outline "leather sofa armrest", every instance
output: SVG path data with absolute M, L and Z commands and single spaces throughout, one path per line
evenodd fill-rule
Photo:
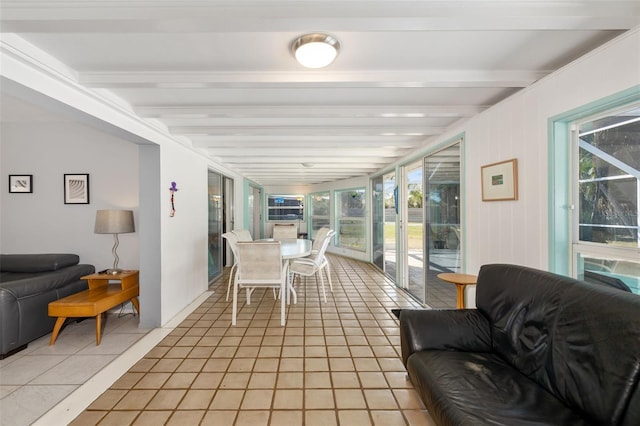
M 490 352 L 492 347 L 490 325 L 488 320 L 480 311 L 473 309 L 439 310 L 423 310 L 403 309 L 400 313 L 400 330 L 402 361 L 406 367 L 409 356 L 413 353 L 424 350 L 454 350 L 474 352 Z

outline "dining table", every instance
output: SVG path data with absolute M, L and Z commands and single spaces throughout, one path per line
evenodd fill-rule
M 287 282 L 287 287 L 289 291 L 287 293 L 287 303 L 290 303 L 292 296 L 293 298 L 293 304 L 297 303 L 297 296 L 293 285 L 292 278 L 289 273 L 289 268 L 291 260 L 308 256 L 311 254 L 313 242 L 308 239 L 284 239 L 279 240 L 281 244 L 280 248 L 283 261 L 283 265 Z M 272 241 L 274 239 L 267 239 Z

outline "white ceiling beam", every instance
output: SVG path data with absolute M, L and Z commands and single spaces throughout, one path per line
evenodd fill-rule
M 262 106 L 236 106 L 226 105 L 186 106 L 182 107 L 168 105 L 164 106 L 140 106 L 133 108 L 139 116 L 147 118 L 175 119 L 184 118 L 245 117 L 305 117 L 309 116 L 322 117 L 418 117 L 448 118 L 455 117 L 471 117 L 485 110 L 489 106 L 463 105 L 426 105 L 408 106 L 404 105 L 346 106 L 311 106 L 285 107 L 276 105 Z
M 387 148 L 412 149 L 421 145 L 422 139 L 413 143 L 407 142 L 401 140 L 397 141 L 390 138 L 386 140 L 377 140 L 373 138 L 369 140 L 351 141 L 346 138 L 324 137 L 314 137 L 314 141 L 306 137 L 303 139 L 297 137 L 292 140 L 287 141 L 267 139 L 261 140 L 215 141 L 202 140 L 192 141 L 194 148 L 208 148 L 213 150 L 224 148 L 250 149 L 267 147 L 273 149 L 281 149 L 288 150 L 292 148 L 321 146 L 328 149 L 333 148 L 344 148 L 344 147 L 365 149 L 374 148 Z
M 418 1 L 376 1 L 372 7 L 362 7 L 362 1 L 355 0 L 329 1 L 300 1 L 294 5 L 289 1 L 274 1 L 262 4 L 253 0 L 216 1 L 212 0 L 130 0 L 125 2 L 104 0 L 2 0 L 3 31 L 20 32 L 146 33 L 159 31 L 179 33 L 210 32 L 303 31 L 312 28 L 323 28 L 333 31 L 408 31 L 514 29 L 554 30 L 569 29 L 597 30 L 633 28 L 638 22 L 639 11 L 637 1 L 607 0 L 558 1 L 554 0 L 508 1 L 428 0 Z
M 352 163 L 356 162 L 362 164 L 387 164 L 380 162 L 380 157 L 375 157 L 367 156 L 365 151 L 355 162 L 353 157 L 341 157 L 339 152 L 335 152 L 334 156 L 327 155 L 314 157 L 304 156 L 296 156 L 284 157 L 275 153 L 271 156 L 254 157 L 246 155 L 230 156 L 224 157 L 224 162 L 231 165 L 254 164 L 271 164 L 284 167 L 293 164 L 311 163 L 318 165 L 325 163 L 331 164 L 346 163 Z
M 457 70 L 403 70 L 368 72 L 313 72 L 202 72 L 198 71 L 184 72 L 143 71 L 139 72 L 81 72 L 78 81 L 85 86 L 95 88 L 151 88 L 182 89 L 226 88 L 361 88 L 373 87 L 378 88 L 432 88 L 469 87 L 477 88 L 488 87 L 525 87 L 547 75 L 549 71 L 511 70 Z
M 297 135 L 304 137 L 311 135 L 346 135 L 356 136 L 358 135 L 383 136 L 387 135 L 392 136 L 396 135 L 403 136 L 418 136 L 437 135 L 443 133 L 447 127 L 417 126 L 404 126 L 396 131 L 385 126 L 355 126 L 323 126 L 319 127 L 311 126 L 279 126 L 275 127 L 265 126 L 201 126 L 197 127 L 189 126 L 177 126 L 169 127 L 169 131 L 174 134 L 179 134 L 188 137 L 192 135 L 233 135 L 237 136 L 250 135 L 276 136 L 283 135 Z
M 339 153 L 336 153 L 336 149 L 331 147 L 325 147 L 321 145 L 311 146 L 307 144 L 301 145 L 296 148 L 292 147 L 285 150 L 269 147 L 257 148 L 253 147 L 250 151 L 250 155 L 263 157 L 275 156 L 279 158 L 283 157 L 298 156 L 311 158 L 315 156 L 328 156 L 337 155 L 356 158 L 360 157 L 365 151 L 361 148 L 345 146 L 339 149 Z M 242 146 L 231 148 L 210 148 L 209 151 L 212 155 L 223 158 L 228 158 L 234 156 L 246 156 L 248 153 L 248 149 Z M 397 148 L 389 148 L 371 147 L 366 150 L 366 154 L 376 156 L 383 158 L 400 156 L 408 150 Z

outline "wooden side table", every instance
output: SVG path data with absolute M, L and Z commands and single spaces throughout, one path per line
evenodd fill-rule
M 124 302 L 131 301 L 139 316 L 140 310 L 138 299 L 139 293 L 139 270 L 130 270 L 117 274 L 102 274 L 98 273 L 80 277 L 88 282 L 89 289 L 49 303 L 48 308 L 48 315 L 57 318 L 50 341 L 50 345 L 54 344 L 62 326 L 68 317 L 96 317 L 96 344 L 99 345 L 101 340 L 101 315 L 108 310 Z M 119 281 L 119 284 L 110 284 L 110 281 Z
M 442 273 L 437 275 L 438 278 L 446 282 L 451 283 L 456 285 L 457 293 L 457 309 L 464 309 L 464 290 L 467 285 L 475 285 L 477 281 L 477 277 L 473 275 L 464 274 L 456 273 Z

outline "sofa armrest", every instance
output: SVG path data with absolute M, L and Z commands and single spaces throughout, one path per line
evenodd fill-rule
M 400 313 L 400 330 L 402 361 L 406 367 L 409 356 L 413 353 L 424 350 L 454 350 L 476 352 L 491 352 L 491 337 L 490 324 L 487 318 L 477 310 L 473 309 L 439 310 L 423 310 L 403 309 Z

